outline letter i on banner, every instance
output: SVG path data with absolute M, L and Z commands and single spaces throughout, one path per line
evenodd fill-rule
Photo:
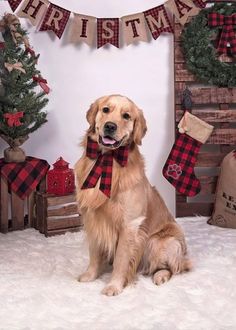
M 24 17 L 29 19 L 32 25 L 37 25 L 41 20 L 47 9 L 48 1 L 46 0 L 24 0 L 22 4 L 16 13 L 18 17 Z
M 98 18 L 97 21 L 97 48 L 99 48 L 108 43 L 112 44 L 113 45 L 118 48 L 119 48 L 119 18 Z
M 21 2 L 23 0 L 8 0 L 8 2 L 13 12 L 15 11 Z
M 194 16 L 198 14 L 200 10 L 200 8 L 197 8 L 192 1 L 193 0 L 169 0 L 165 3 L 165 7 L 167 7 L 175 16 L 178 21 L 184 26 L 187 21 L 189 16 Z
M 40 31 L 45 31 L 50 30 L 54 32 L 58 37 L 60 39 L 64 31 L 70 15 L 70 11 L 64 9 L 60 7 L 50 3 L 50 4 L 44 18 L 39 30 Z
M 91 16 L 76 14 L 74 14 L 74 16 L 71 25 L 70 23 L 69 40 L 71 43 L 75 43 L 84 42 L 91 46 L 93 45 L 95 37 L 96 31 L 96 18 Z
M 125 16 L 121 18 L 122 23 L 122 27 L 124 38 L 125 43 L 128 45 L 134 42 L 139 41 L 148 41 L 146 26 L 144 15 L 143 13 L 137 13 L 137 14 Z
M 144 12 L 144 15 L 147 22 L 149 28 L 154 39 L 157 39 L 162 32 L 166 32 L 173 33 L 173 29 L 172 27 L 166 11 L 164 5 L 160 5 L 160 6 L 150 9 Z

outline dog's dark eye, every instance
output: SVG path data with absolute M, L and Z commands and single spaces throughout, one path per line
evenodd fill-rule
M 130 113 L 125 113 L 121 116 L 125 119 L 128 120 L 131 118 L 129 114 Z
M 107 107 L 105 107 L 102 109 L 103 113 L 109 113 L 109 108 Z

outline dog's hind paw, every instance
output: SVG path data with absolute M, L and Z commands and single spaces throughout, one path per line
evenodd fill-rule
M 114 285 L 109 285 L 107 286 L 103 289 L 101 293 L 108 296 L 114 296 L 119 295 L 122 291 L 123 289 Z

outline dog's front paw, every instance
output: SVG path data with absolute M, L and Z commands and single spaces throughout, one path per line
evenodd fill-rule
M 78 281 L 81 282 L 89 282 L 93 281 L 97 278 L 96 274 L 92 273 L 88 271 L 85 272 L 79 276 Z
M 122 292 L 123 289 L 120 287 L 118 287 L 114 285 L 110 285 L 106 286 L 102 291 L 102 294 L 109 296 L 113 296 L 118 295 Z
M 164 270 L 160 270 L 156 272 L 153 276 L 153 283 L 157 285 L 160 285 L 166 282 L 171 278 L 171 274 L 169 270 L 168 270 L 162 269 Z

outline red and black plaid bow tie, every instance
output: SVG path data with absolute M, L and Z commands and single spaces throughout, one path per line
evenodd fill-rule
M 236 54 L 236 38 L 234 29 L 234 25 L 236 25 L 236 14 L 230 15 L 232 16 L 227 16 L 217 13 L 210 13 L 208 16 L 208 25 L 212 27 L 222 26 L 222 30 L 218 46 L 218 50 L 219 54 L 227 53 L 227 44 L 229 43 L 230 45 L 232 54 Z
M 95 187 L 100 177 L 101 177 L 100 185 L 99 189 L 108 197 L 110 198 L 111 191 L 112 175 L 113 157 L 122 167 L 126 166 L 128 159 L 128 146 L 121 146 L 120 148 L 106 152 L 103 155 L 99 149 L 98 143 L 92 140 L 88 137 L 87 143 L 86 156 L 92 159 L 98 159 L 83 184 L 81 189 L 86 189 Z

